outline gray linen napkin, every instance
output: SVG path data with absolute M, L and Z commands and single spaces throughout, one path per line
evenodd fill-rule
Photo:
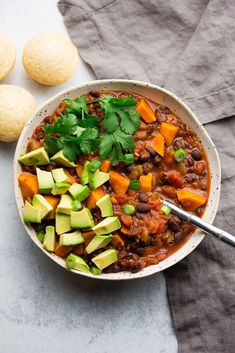
M 69 33 L 84 60 L 91 66 L 98 78 L 128 78 L 148 81 L 167 88 L 179 95 L 192 109 L 203 123 L 207 123 L 206 128 L 215 142 L 221 157 L 223 181 L 220 205 L 215 224 L 234 234 L 235 220 L 233 213 L 235 196 L 235 118 L 221 119 L 235 114 L 235 73 L 234 69 L 235 45 L 235 0 L 229 0 L 177 0 L 173 1 L 159 0 L 60 0 L 58 6 L 62 14 Z M 235 336 L 233 332 L 235 328 L 235 295 L 234 250 L 207 237 L 194 252 L 178 264 L 165 272 L 173 319 L 179 343 L 179 352 L 184 353 L 233 353 L 235 348 Z
M 196 112 L 203 123 L 233 115 L 235 108 L 235 77 L 234 73 L 235 41 L 235 0 L 176 0 L 172 1 L 160 0 L 61 0 L 58 4 L 71 38 L 77 46 L 83 59 L 90 64 L 98 78 L 127 78 L 148 81 L 169 89 L 186 101 L 192 110 Z

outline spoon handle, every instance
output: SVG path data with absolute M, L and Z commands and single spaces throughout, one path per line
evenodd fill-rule
M 185 211 L 171 203 L 167 201 L 163 201 L 164 205 L 170 208 L 172 212 L 178 216 L 182 219 L 211 235 L 215 237 L 219 240 L 224 242 L 234 247 L 235 247 L 235 236 L 223 230 L 218 228 L 213 225 L 206 222 L 202 219 L 186 211 Z

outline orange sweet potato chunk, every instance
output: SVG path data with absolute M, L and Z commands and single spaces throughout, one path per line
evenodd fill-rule
M 23 198 L 25 199 L 28 197 L 32 197 L 36 194 L 38 193 L 38 182 L 37 177 L 38 176 L 27 173 L 23 173 L 19 175 L 18 179 L 22 194 Z
M 170 123 L 163 122 L 162 124 L 161 122 L 160 133 L 164 138 L 167 145 L 170 146 L 173 142 L 173 141 L 179 130 L 179 127 L 174 124 Z
M 129 186 L 129 184 L 130 180 L 126 177 L 123 176 L 116 172 L 112 171 L 111 170 L 109 174 L 110 176 L 109 182 L 113 189 L 115 193 L 120 194 L 125 194 Z
M 96 206 L 96 202 L 101 198 L 106 195 L 105 194 L 105 193 L 102 187 L 100 187 L 96 189 L 91 191 L 91 192 L 88 199 L 87 206 L 90 209 L 94 209 Z
M 151 144 L 153 148 L 159 155 L 163 157 L 164 155 L 164 137 L 160 134 L 158 134 L 152 139 Z
M 46 200 L 50 203 L 53 208 L 46 217 L 47 220 L 53 219 L 55 218 L 55 214 L 57 206 L 60 200 L 61 199 L 57 196 L 50 195 L 46 195 L 44 196 Z
M 152 188 L 152 185 L 153 177 L 152 173 L 147 173 L 149 174 L 140 176 L 140 189 L 145 190 L 143 191 L 151 192 Z
M 153 111 L 147 101 L 143 98 L 141 98 L 138 103 L 136 107 L 136 111 L 140 114 L 141 118 L 147 123 L 151 123 L 156 121 L 157 118 L 156 117 Z
M 199 194 L 195 192 L 184 188 L 185 189 L 178 190 L 177 192 L 177 196 L 180 203 L 187 209 L 192 211 L 206 203 L 207 199 L 207 198 L 205 195 Z

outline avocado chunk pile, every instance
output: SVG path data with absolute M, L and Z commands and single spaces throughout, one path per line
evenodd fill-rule
M 113 237 L 112 233 L 122 226 L 117 216 L 113 216 L 113 207 L 111 202 L 110 195 L 106 194 L 97 201 L 96 205 L 100 209 L 103 220 L 97 224 L 95 224 L 92 214 L 88 208 L 83 206 L 82 202 L 88 198 L 92 190 L 96 189 L 109 180 L 109 173 L 101 172 L 98 168 L 93 171 L 89 166 L 91 162 L 87 160 L 84 164 L 80 179 L 81 184 L 76 183 L 70 184 L 69 179 L 62 167 L 76 167 L 76 165 L 68 160 L 61 151 L 50 158 L 45 149 L 42 147 L 19 157 L 19 162 L 27 166 L 37 166 L 36 171 L 39 193 L 34 196 L 31 203 L 26 200 L 23 211 L 23 221 L 40 224 L 53 211 L 53 207 L 47 198 L 47 195 L 53 195 L 60 198 L 55 211 L 54 224 L 46 226 L 45 233 L 40 232 L 37 237 L 39 241 L 43 244 L 44 249 L 50 252 L 54 252 L 57 240 L 57 236 L 59 236 L 59 246 L 64 247 L 70 247 L 79 245 L 85 242 L 82 234 L 82 230 L 93 230 L 96 235 L 92 239 L 85 248 L 86 254 L 91 254 L 97 250 L 104 248 L 112 241 Z M 90 268 L 83 258 L 75 254 L 71 253 L 67 256 L 66 263 L 67 269 L 72 269 L 97 275 L 105 268 L 118 260 L 116 249 L 109 248 L 95 256 L 91 259 L 94 264 Z M 50 160 L 56 162 L 59 167 L 50 171 L 40 170 L 40 166 L 49 164 Z

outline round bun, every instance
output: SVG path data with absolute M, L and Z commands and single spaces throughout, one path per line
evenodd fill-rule
M 9 142 L 17 140 L 23 128 L 35 109 L 36 105 L 35 101 L 32 95 L 26 90 L 20 87 L 12 85 L 0 85 L 0 140 L 5 142 Z
M 40 83 L 46 85 L 54 85 L 61 84 L 69 80 L 76 70 L 78 62 L 78 53 L 76 48 L 71 41 L 61 34 L 52 32 L 44 32 L 46 33 L 41 33 L 35 36 L 24 46 L 22 61 L 25 69 L 31 78 Z
M 7 37 L 2 33 L 0 33 L 0 80 L 1 80 L 7 76 L 13 68 L 15 64 L 16 56 L 16 50 L 14 46 L 8 37 Z

